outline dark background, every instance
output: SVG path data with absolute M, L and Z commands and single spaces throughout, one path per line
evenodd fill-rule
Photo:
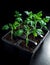
M 48 15 L 50 15 L 50 5 L 49 0 L 21 0 L 11 1 L 5 0 L 7 1 L 4 0 L 0 2 L 0 20 L 1 24 L 0 25 L 3 24 L 10 22 L 13 22 L 13 19 L 14 11 L 17 10 L 23 13 L 23 11 L 27 10 L 31 10 L 36 13 L 37 12 L 42 10 L 43 12 L 43 14 Z
M 14 11 L 17 10 L 22 13 L 23 13 L 23 11 L 27 10 L 30 11 L 31 10 L 35 13 L 40 11 L 44 11 L 43 12 L 44 17 L 46 15 L 50 15 L 50 1 L 48 0 L 18 0 L 14 1 L 16 0 L 10 1 L 12 0 L 8 1 L 10 0 L 4 0 L 0 1 L 0 30 L 1 28 L 4 24 L 10 23 L 8 22 L 13 22 L 14 21 L 14 17 L 13 14 L 14 16 Z M 23 14 L 23 15 L 24 15 L 25 14 Z
M 17 10 L 20 12 L 23 13 L 23 11 L 28 10 L 31 11 L 32 10 L 33 12 L 35 12 L 35 13 L 42 10 L 43 11 L 43 14 L 45 16 L 45 15 L 50 15 L 50 1 L 49 0 L 17 0 L 15 1 L 15 0 L 14 1 L 9 1 L 7 0 L 5 1 L 5 0 L 0 1 L 0 39 L 1 39 L 1 37 L 6 33 L 1 30 L 2 26 L 5 24 L 6 24 L 10 22 L 12 23 L 14 21 L 14 16 L 13 15 L 14 15 L 14 11 Z M 1 55 L 0 56 L 1 57 L 1 63 L 3 63 L 1 65 L 4 64 L 4 62 L 6 63 L 5 57 L 6 59 L 8 59 L 8 58 L 6 58 L 6 57 L 11 56 L 11 58 L 13 58 L 11 55 L 9 55 L 10 54 L 9 51 L 7 52 L 5 51 L 5 49 L 4 49 L 4 45 L 2 44 L 2 40 L 0 44 L 0 49 L 1 51 L 0 52 Z M 10 63 L 12 59 L 10 60 L 10 57 L 9 57 L 10 62 L 7 60 L 9 64 Z M 48 26 L 50 28 L 50 23 L 48 23 Z M 14 54 L 17 53 L 16 52 L 13 54 L 15 56 Z M 16 63 L 16 59 L 14 63 Z M 46 65 L 45 63 L 44 65 Z M 11 53 L 12 54 L 13 52 Z M 37 62 L 37 61 L 34 61 Z M 17 57 L 16 57 L 17 58 Z M 14 58 L 15 59 L 15 58 Z M 5 60 L 5 61 L 4 60 Z M 33 65 L 33 64 L 32 64 Z M 40 65 L 41 65 L 41 64 Z M 49 64 L 48 64 L 49 65 Z

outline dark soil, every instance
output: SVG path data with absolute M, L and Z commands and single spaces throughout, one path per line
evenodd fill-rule
M 40 36 L 36 37 L 34 37 L 31 33 L 29 36 L 29 39 L 34 41 L 35 42 L 39 43 L 40 42 L 42 38 Z
M 5 36 L 4 39 L 5 39 L 13 44 L 16 44 L 18 40 L 20 40 L 17 36 L 15 40 L 14 38 L 12 39 L 11 40 L 11 35 L 9 34 Z
M 24 49 L 30 52 L 34 52 L 33 51 L 37 46 L 33 43 L 29 41 L 29 43 L 27 47 L 26 46 L 25 39 L 23 39 L 23 41 L 21 43 L 19 42 L 20 43 L 19 46 Z M 17 36 L 15 40 L 14 37 L 12 40 L 11 37 L 10 33 L 3 38 L 5 39 L 13 44 L 15 44 L 20 40 L 22 40 L 22 38 Z M 33 41 L 38 43 L 38 45 L 43 38 L 39 37 L 41 36 L 35 37 L 31 34 L 29 36 L 29 40 L 30 39 Z M 44 37 L 46 35 L 47 31 L 44 30 Z M 24 38 L 26 37 L 24 36 L 23 36 Z
M 23 40 L 21 44 L 19 45 L 23 48 L 26 49 L 31 52 L 34 52 L 32 51 L 36 48 L 36 44 L 35 46 L 34 43 L 29 42 L 28 46 L 26 48 L 26 44 L 24 40 Z

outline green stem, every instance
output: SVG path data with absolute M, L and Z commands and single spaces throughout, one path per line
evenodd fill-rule
M 28 47 L 28 41 L 29 43 L 28 35 L 27 33 L 26 36 L 26 47 Z
M 11 41 L 13 38 L 13 29 L 12 27 L 11 34 Z
M 41 30 L 43 27 L 44 26 L 41 26 Z
M 36 30 L 37 23 L 35 20 L 35 28 Z

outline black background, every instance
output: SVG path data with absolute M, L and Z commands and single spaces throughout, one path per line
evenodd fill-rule
M 14 11 L 17 10 L 23 13 L 23 11 L 28 10 L 32 10 L 33 12 L 37 12 L 42 10 L 45 15 L 50 15 L 50 4 L 49 0 L 19 0 L 13 1 L 5 0 L 7 1 L 4 0 L 0 2 L 0 18 L 1 16 L 0 20 L 1 24 L 0 25 L 3 24 L 4 24 L 8 22 L 12 22 L 13 20 Z

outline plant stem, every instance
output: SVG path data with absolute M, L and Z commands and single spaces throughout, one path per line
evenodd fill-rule
M 26 47 L 28 47 L 28 42 L 29 38 L 28 40 L 28 34 L 26 34 Z
M 35 28 L 36 30 L 37 22 L 37 21 L 35 21 Z
M 43 27 L 44 26 L 41 26 L 41 30 Z
M 11 41 L 13 38 L 13 29 L 12 27 L 11 34 Z

